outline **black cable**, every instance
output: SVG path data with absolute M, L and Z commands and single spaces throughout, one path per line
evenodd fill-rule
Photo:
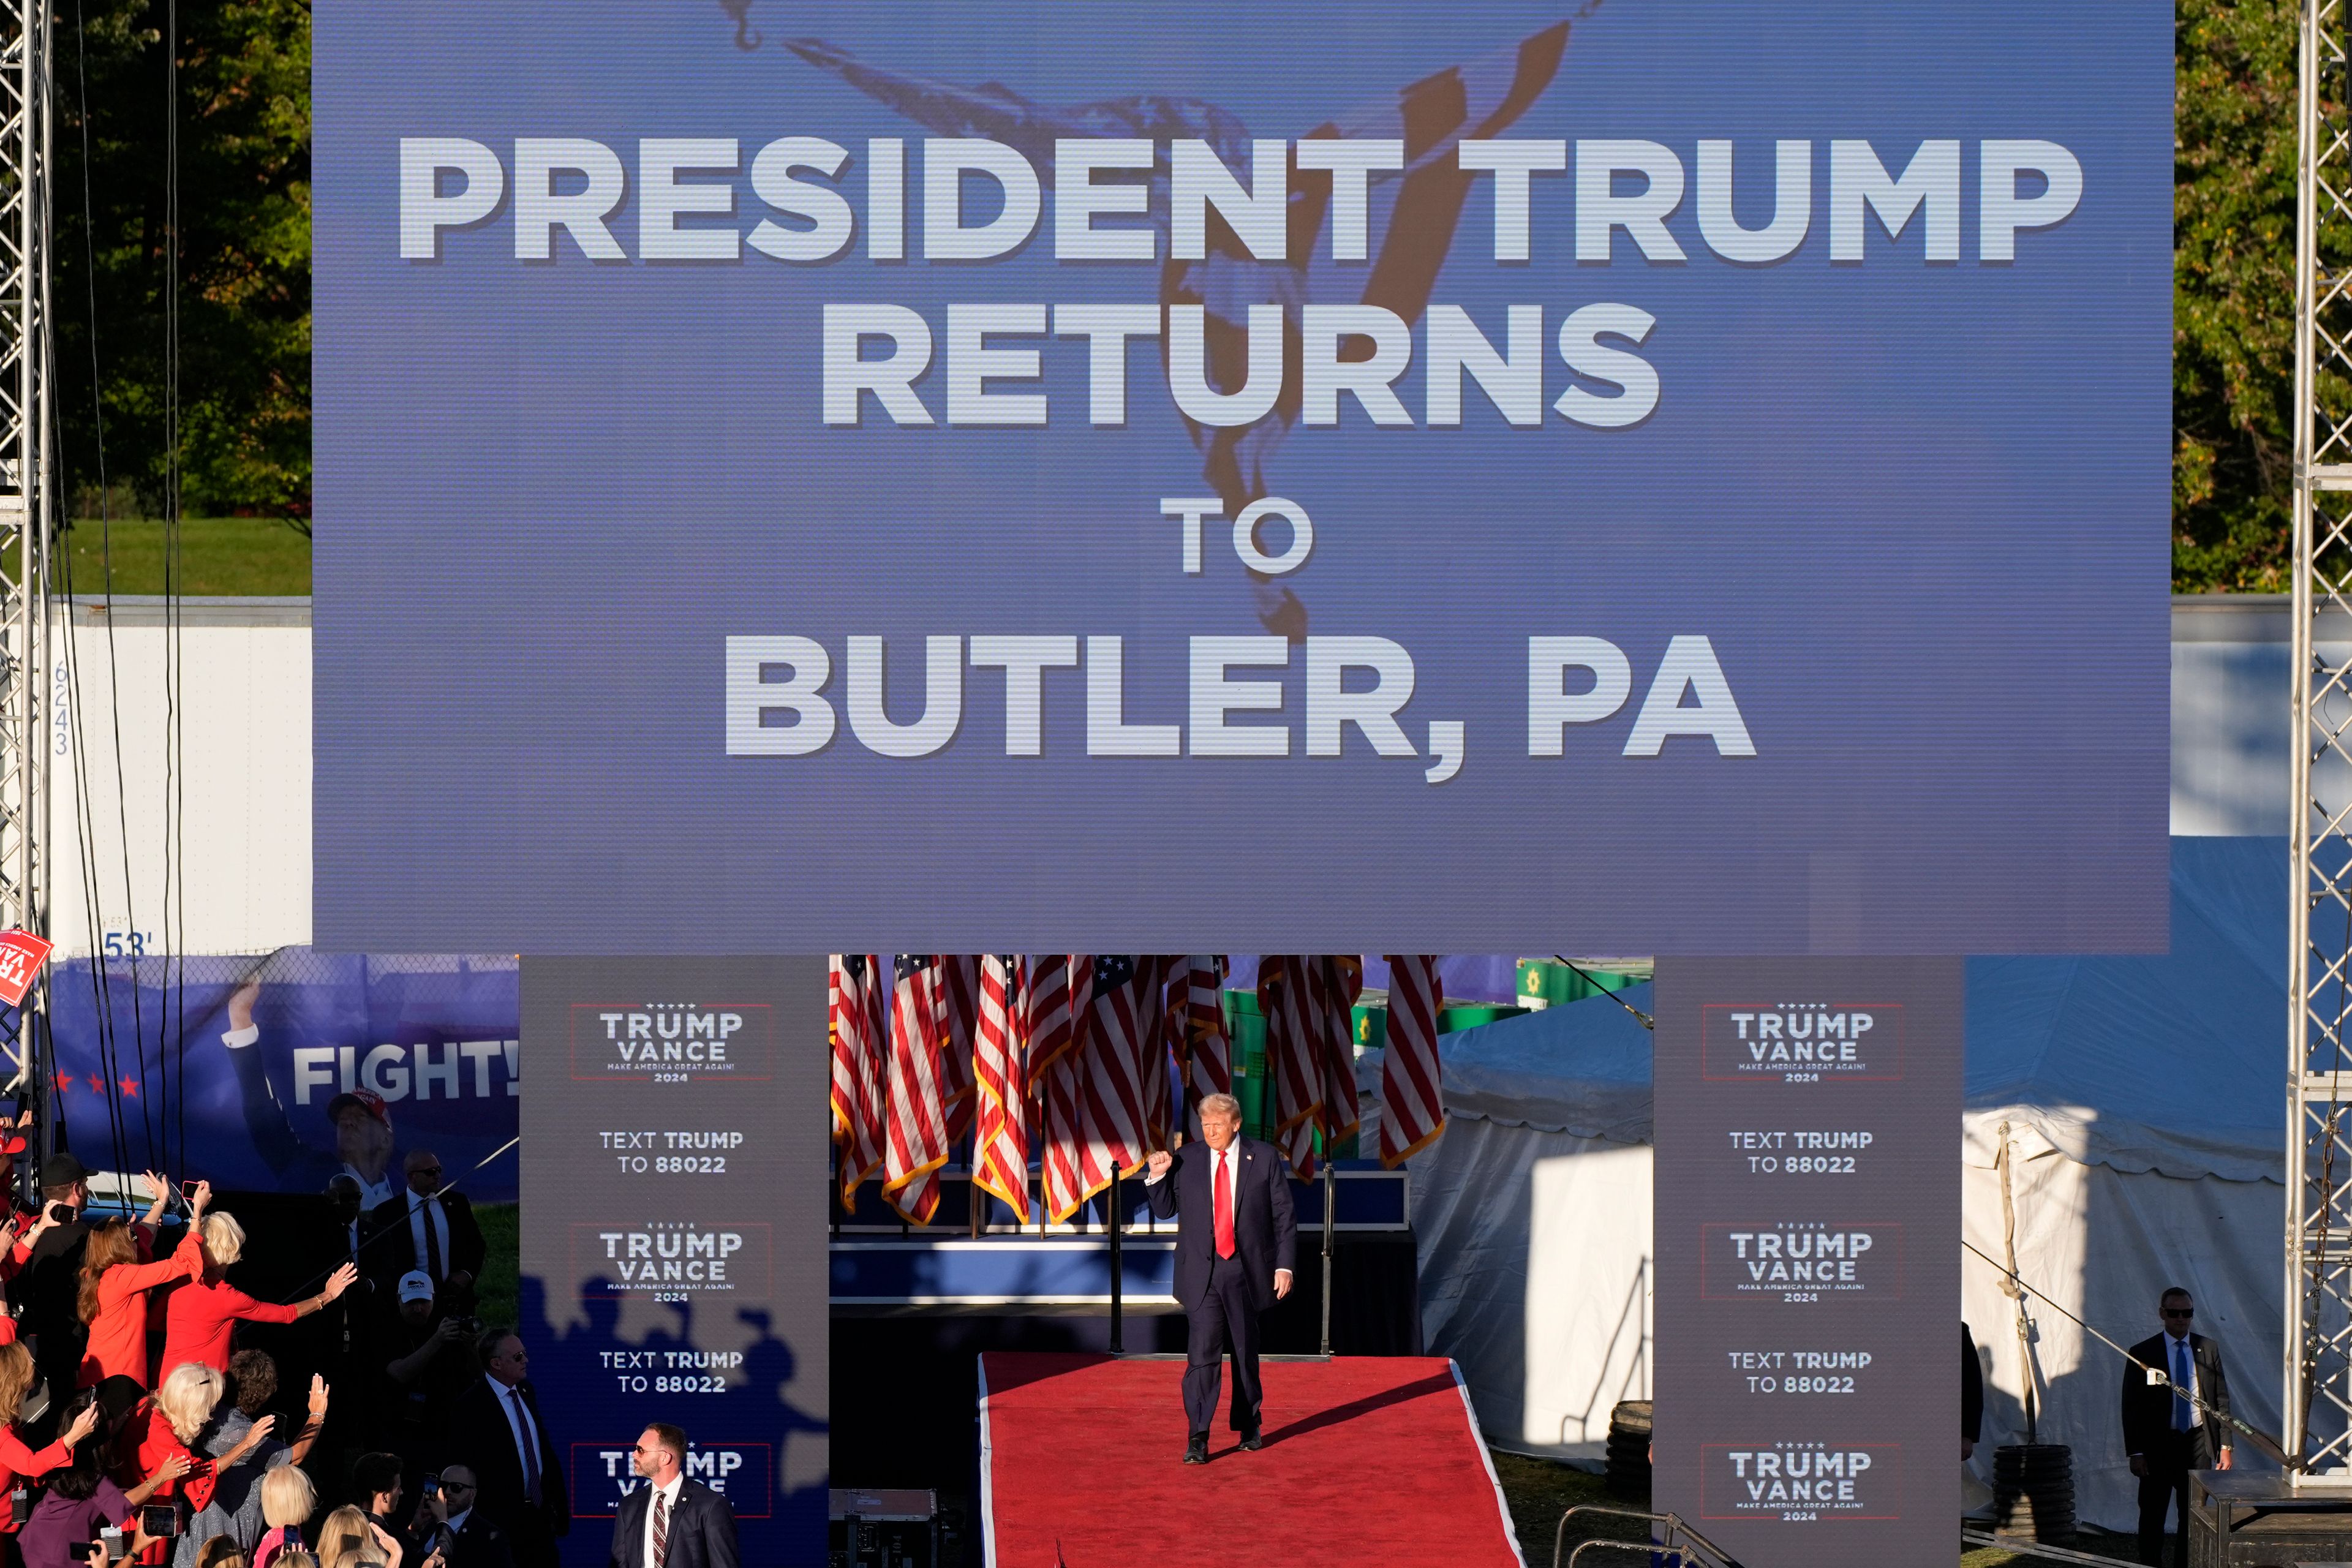
M 1600 993 L 1608 996 L 1622 1008 L 1630 1014 L 1646 1029 L 1654 1031 L 1654 1018 L 1631 1005 L 1613 991 L 1603 985 L 1592 975 L 1561 955 L 1554 954 L 1553 958 Z
M 76 0 L 75 18 L 85 262 L 85 291 L 92 381 L 93 432 L 99 482 L 102 538 L 110 542 L 110 482 L 106 463 L 101 370 L 95 292 L 94 213 L 90 182 L 89 117 L 86 59 L 87 45 L 82 0 Z M 104 923 L 99 897 L 94 813 L 90 801 L 77 640 L 72 628 L 72 550 L 62 550 L 61 580 L 68 605 L 65 643 L 69 750 L 73 758 L 80 807 L 76 816 L 77 849 L 82 866 L 86 931 L 97 938 Z M 110 996 L 102 941 L 93 942 L 91 967 L 93 1009 L 109 1131 L 117 1170 L 129 1164 L 127 1125 L 114 1086 L 118 1060 Z M 43 1085 L 45 1104 L 58 1093 L 53 1078 Z M 110 549 L 108 586 L 110 598 Z
M 2014 1284 L 2022 1296 L 2034 1296 L 2103 1344 L 2165 1386 L 2174 1386 L 2168 1369 L 2148 1364 L 2013 1271 L 1963 1238 L 1962 1246 Z M 2190 1403 L 2245 1436 L 2268 1457 L 2290 1470 L 2305 1468 L 2302 1458 L 2289 1456 L 2278 1439 L 2234 1416 L 2213 1413 L 2191 1387 L 2184 1393 Z
M 164 616 L 165 780 L 163 867 L 164 995 L 159 999 L 158 1074 L 163 1094 L 157 1119 L 163 1124 L 165 1168 L 170 1168 L 173 1114 L 176 1110 L 180 1163 L 186 1160 L 185 1114 L 184 943 L 184 775 L 181 708 L 183 598 L 183 458 L 181 440 L 180 198 L 179 125 L 177 112 L 177 0 L 167 0 L 166 125 L 166 480 L 163 576 Z M 163 1061 L 167 1030 L 178 1069 L 177 1083 Z
M 430 1195 L 436 1199 L 458 1188 L 462 1182 L 519 1145 L 521 1140 L 519 1134 L 486 1156 L 462 1176 L 446 1183 Z M 335 1264 L 315 1275 L 306 1285 L 293 1293 L 295 1300 L 310 1295 L 349 1259 L 341 1259 Z M 389 1237 L 407 1234 L 406 1226 L 390 1226 L 361 1240 L 354 1254 L 361 1253 Z M 409 1189 L 404 1184 L 395 1195 L 396 1199 L 404 1203 Z

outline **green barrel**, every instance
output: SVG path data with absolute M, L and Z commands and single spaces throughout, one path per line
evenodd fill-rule
M 1517 994 L 1528 1005 L 1558 1005 L 1625 989 L 1640 982 L 1641 975 L 1573 968 L 1556 961 L 1542 959 L 1521 959 L 1517 965 Z

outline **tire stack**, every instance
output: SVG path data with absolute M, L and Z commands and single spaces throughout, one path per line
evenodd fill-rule
M 1652 1437 L 1653 1406 L 1651 1400 L 1621 1401 L 1612 1410 L 1606 1447 L 1605 1485 L 1612 1497 L 1628 1500 L 1645 1500 L 1652 1489 L 1649 1448 Z
M 1996 1528 L 2003 1534 L 2025 1536 L 2041 1544 L 2072 1548 L 2076 1541 L 2075 1499 L 2071 1472 L 2071 1450 L 2064 1445 L 2006 1445 L 1996 1449 L 1994 1471 Z

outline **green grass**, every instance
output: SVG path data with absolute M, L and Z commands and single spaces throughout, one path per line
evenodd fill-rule
M 488 1326 L 519 1326 L 520 1218 L 517 1203 L 476 1205 L 474 1212 L 488 1247 L 484 1265 L 477 1282 L 478 1313 Z
M 1491 1458 L 1518 1536 L 1521 1552 L 1530 1568 L 1547 1568 L 1552 1563 L 1555 1537 L 1563 1513 L 1570 1507 L 1585 1505 L 1646 1510 L 1646 1499 L 1624 1500 L 1609 1494 L 1601 1477 L 1552 1460 L 1493 1450 Z M 1640 1521 L 1601 1519 L 1571 1531 L 1567 1542 L 1568 1550 L 1586 1539 L 1647 1541 L 1649 1528 Z M 1637 1553 L 1588 1553 L 1584 1561 L 1603 1565 L 1641 1563 Z
M 310 594 L 311 542 L 284 521 L 258 518 L 186 519 L 182 525 L 177 587 L 182 594 L 199 596 L 292 596 Z M 161 520 L 116 520 L 108 524 L 79 518 L 67 524 L 57 583 L 78 596 L 97 596 L 108 591 L 110 557 L 112 593 L 129 595 L 161 595 L 164 590 L 164 525 Z

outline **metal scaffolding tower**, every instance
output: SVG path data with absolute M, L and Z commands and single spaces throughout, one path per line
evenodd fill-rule
M 48 683 L 51 678 L 48 574 L 53 520 L 50 316 L 52 38 L 50 12 L 43 0 L 0 0 L 0 926 L 47 933 L 46 856 L 48 833 Z M 38 1064 L 47 1043 L 45 986 L 28 995 L 22 1012 L 0 1011 L 0 1081 L 23 1077 L 27 1094 L 47 1086 Z

